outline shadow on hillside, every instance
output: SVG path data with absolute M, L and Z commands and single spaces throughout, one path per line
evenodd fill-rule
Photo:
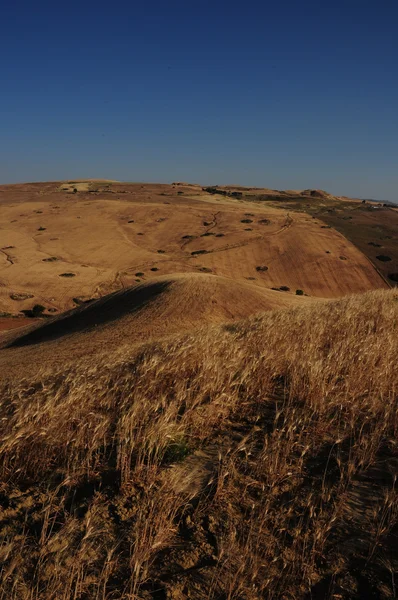
M 145 305 L 154 300 L 166 290 L 170 283 L 169 281 L 159 281 L 146 285 L 142 285 L 113 293 L 91 303 L 69 311 L 44 323 L 10 342 L 6 347 L 19 347 L 59 338 L 72 333 L 84 331 L 114 321 L 127 314 L 137 312 Z

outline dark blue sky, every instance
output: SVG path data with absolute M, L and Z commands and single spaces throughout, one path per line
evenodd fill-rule
M 329 2 L 292 0 L 275 2 L 196 1 L 96 2 L 21 1 L 4 3 L 0 13 L 2 28 L 0 40 L 0 182 L 100 177 L 132 181 L 160 181 L 185 180 L 207 184 L 247 184 L 281 189 L 314 187 L 340 194 L 398 200 L 398 5 L 396 1 L 349 0 Z

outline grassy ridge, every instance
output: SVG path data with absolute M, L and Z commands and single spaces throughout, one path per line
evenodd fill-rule
M 392 289 L 296 309 L 272 312 L 233 325 L 207 328 L 194 334 L 175 337 L 166 342 L 145 345 L 134 351 L 125 346 L 116 352 L 37 375 L 35 380 L 5 383 L 1 389 L 0 442 L 2 568 L 1 599 L 216 598 L 395 598 L 395 572 L 398 568 L 397 478 L 398 294 Z

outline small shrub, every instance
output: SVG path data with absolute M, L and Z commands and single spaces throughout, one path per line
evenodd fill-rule
M 219 233 L 215 235 L 217 236 L 215 237 L 224 237 L 225 234 L 221 233 Z
M 266 266 L 257 266 L 256 269 L 257 272 L 264 272 L 268 271 L 268 267 Z
M 200 267 L 200 269 L 199 269 L 201 272 L 210 273 L 212 272 L 212 269 L 207 267 Z
M 252 228 L 245 228 L 245 231 L 252 231 Z
M 71 278 L 69 277 L 73 277 L 77 274 L 70 272 L 66 272 L 61 274 L 58 276 L 62 277 Z
M 157 250 L 157 253 L 162 254 L 166 253 L 165 252 L 164 250 Z
M 279 290 L 280 289 L 282 291 L 290 291 L 290 288 L 287 286 L 280 286 Z
M 144 277 L 144 273 L 142 272 L 137 272 L 136 274 L 135 272 L 135 277 L 141 278 L 139 277 Z
M 155 267 L 151 268 L 150 270 L 155 272 L 159 270 L 159 268 Z
M 41 228 L 40 226 L 37 230 L 39 231 L 43 231 L 47 229 L 46 228 L 41 226 Z
M 35 304 L 32 309 L 32 313 L 34 317 L 39 317 L 44 312 L 45 308 L 46 307 L 40 304 Z
M 14 293 L 10 295 L 10 297 L 11 299 L 17 301 L 23 301 L 34 297 L 33 294 L 25 293 Z
M 207 250 L 199 250 L 191 252 L 192 257 L 193 256 L 197 255 L 206 254 L 207 252 Z
M 375 258 L 382 262 L 388 262 L 392 260 L 391 257 L 390 257 L 386 255 L 379 255 Z
M 128 223 L 133 223 L 136 221 L 132 220 L 128 220 Z
M 304 295 L 304 291 L 300 289 L 297 289 L 295 293 L 295 294 L 300 296 L 303 295 Z
M 163 465 L 175 463 L 180 462 L 186 458 L 190 452 L 189 447 L 185 438 L 181 436 L 169 442 L 165 449 L 162 462 Z
M 44 305 L 37 304 L 35 305 L 34 305 L 32 309 L 25 309 L 21 311 L 26 317 L 31 318 L 38 318 L 46 315 L 42 314 L 45 309 Z
M 42 262 L 54 262 L 58 260 L 58 258 L 56 257 L 50 257 L 48 258 L 42 259 Z
M 245 223 L 250 224 L 248 223 L 253 223 L 253 220 L 249 219 L 244 219 L 240 221 L 242 222 L 240 223 Z

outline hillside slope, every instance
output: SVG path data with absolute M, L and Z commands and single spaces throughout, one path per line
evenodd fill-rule
M 181 186 L 126 184 L 88 182 L 76 184 L 77 193 L 70 193 L 70 184 L 32 184 L 0 187 L 0 312 L 15 314 L 39 304 L 43 305 L 48 313 L 59 313 L 76 306 L 76 302 L 98 297 L 162 275 L 208 272 L 244 283 L 250 281 L 260 288 L 288 287 L 293 291 L 300 289 L 314 297 L 335 297 L 389 286 L 361 252 L 343 236 L 316 219 L 266 202 L 252 202 L 205 193 L 199 186 Z
M 20 376 L 37 369 L 36 357 L 40 355 L 40 364 L 52 367 L 71 356 L 78 357 L 96 353 L 102 349 L 116 348 L 125 343 L 135 344 L 173 334 L 191 331 L 206 324 L 232 321 L 264 311 L 285 307 L 302 306 L 316 300 L 302 296 L 297 296 L 291 293 L 265 289 L 248 282 L 239 282 L 209 274 L 200 273 L 161 276 L 109 295 L 51 319 L 42 321 L 33 326 L 0 334 L 0 347 L 8 347 L 0 351 L 0 366 L 5 374 Z
M 331 598 L 354 599 L 395 597 L 395 578 L 398 571 L 397 420 L 398 293 L 393 289 L 269 313 L 233 324 L 213 326 L 133 348 L 129 343 L 95 357 L 74 359 L 25 380 L 8 381 L 1 387 L 0 433 L 2 597 L 13 600 L 171 598 L 219 598 L 257 600 L 264 598 Z

